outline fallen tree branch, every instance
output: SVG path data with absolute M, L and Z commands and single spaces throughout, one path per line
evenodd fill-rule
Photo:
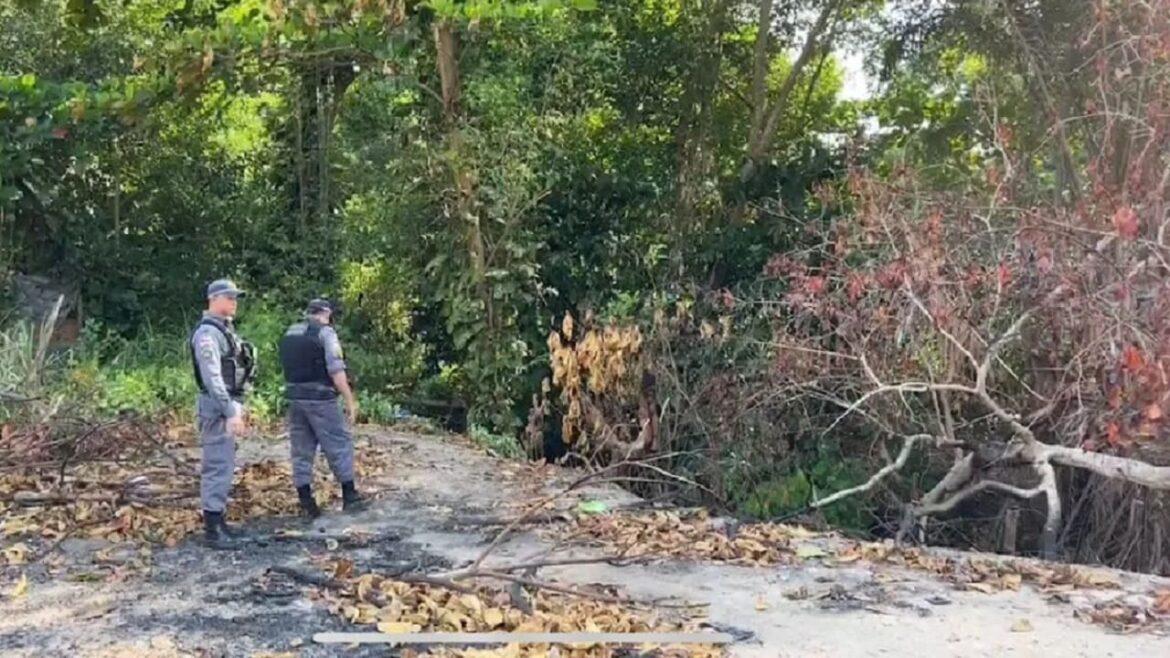
M 1120 479 L 1156 490 L 1170 490 L 1170 466 L 1157 466 L 1137 460 L 1103 453 L 1091 452 L 1078 448 L 1073 448 L 1055 445 L 1038 443 L 1035 448 L 1047 460 L 1060 465 L 1087 470 L 1110 479 Z
M 581 476 L 556 493 L 543 497 L 531 505 L 518 517 L 502 529 L 484 551 L 477 557 L 469 568 L 469 571 L 477 571 L 482 565 L 485 559 L 500 546 L 503 542 L 516 528 L 541 511 L 550 503 L 576 489 L 612 471 L 625 467 L 636 465 L 644 465 L 648 462 L 666 458 L 672 455 L 658 455 L 645 460 L 623 461 L 614 463 Z
M 968 452 L 965 456 L 958 457 L 945 476 L 924 496 L 920 504 L 929 506 L 938 503 L 947 493 L 958 489 L 974 477 L 975 452 Z M 907 534 L 915 525 L 917 514 L 913 505 L 906 505 L 904 511 L 903 517 L 894 541 L 899 545 L 903 544 Z M 922 541 L 923 537 L 920 533 L 918 540 Z
M 524 586 L 601 602 L 626 605 L 668 608 L 690 609 L 704 606 L 706 604 L 676 603 L 669 603 L 670 599 L 658 599 L 650 601 L 642 601 L 626 597 L 616 596 L 572 588 L 570 587 L 510 574 L 487 570 L 483 570 L 476 573 L 473 577 L 500 580 Z
M 269 566 L 267 572 L 284 575 L 299 583 L 319 587 L 336 590 L 342 590 L 346 588 L 346 583 L 333 577 L 314 572 L 281 565 Z
M 516 575 L 487 570 L 482 570 L 467 577 L 471 578 L 486 578 L 515 583 L 524 586 L 594 600 L 605 603 L 626 604 L 634 604 L 638 602 L 628 598 L 580 590 L 565 586 Z
M 516 520 L 499 516 L 479 515 L 477 516 L 463 516 L 452 518 L 451 523 L 458 526 L 483 527 L 504 526 Z M 545 515 L 533 514 L 524 522 L 528 524 L 539 524 L 556 523 L 566 520 L 563 514 L 550 513 Z
M 619 567 L 648 562 L 647 558 L 643 556 L 628 557 L 620 556 L 599 556 L 576 558 L 553 559 L 537 561 L 521 561 L 509 564 L 493 565 L 489 569 L 475 570 L 469 568 L 456 570 L 435 574 L 434 577 L 455 580 L 473 578 L 485 571 L 500 573 L 534 570 L 546 567 L 591 564 L 606 564 Z
M 1024 499 L 1035 497 L 1045 491 L 1041 485 L 1028 489 L 1024 489 L 993 480 L 983 480 L 964 487 L 953 494 L 948 498 L 935 504 L 924 506 L 919 506 L 915 509 L 916 515 L 927 516 L 941 514 L 951 511 L 965 500 L 984 491 L 993 490 L 1008 494 Z
M 818 509 L 834 503 L 853 495 L 868 492 L 885 478 L 904 467 L 917 442 L 934 438 L 930 435 L 920 434 L 905 437 L 903 445 L 896 459 L 876 472 L 863 484 L 843 490 L 809 504 L 809 509 Z
M 104 502 L 118 505 L 125 504 L 138 504 L 153 507 L 156 503 L 171 502 L 198 496 L 198 490 L 185 491 L 117 484 L 106 484 L 102 488 L 121 490 L 117 491 L 85 492 L 51 491 L 17 491 L 7 496 L 0 497 L 0 501 L 4 501 L 26 506 L 68 505 L 83 502 Z
M 0 391 L 0 403 L 28 403 L 44 399 L 38 396 L 34 397 L 29 397 L 6 391 Z
M 402 582 L 416 584 L 425 584 L 444 588 L 466 594 L 476 594 L 474 589 L 460 584 L 450 579 L 436 576 L 432 576 L 421 574 L 399 574 L 391 579 Z
M 850 496 L 869 491 L 888 476 L 900 470 L 904 467 L 915 445 L 920 441 L 934 439 L 932 435 L 922 434 L 905 436 L 903 445 L 896 459 L 873 474 L 866 482 L 851 488 L 845 489 L 813 502 L 796 511 L 770 519 L 770 521 L 780 523 L 835 503 Z

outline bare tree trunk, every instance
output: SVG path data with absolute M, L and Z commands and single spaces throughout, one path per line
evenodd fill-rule
M 293 188 L 292 202 L 296 224 L 291 228 L 300 239 L 325 239 L 331 229 L 329 220 L 335 207 L 331 191 L 330 155 L 333 130 L 345 92 L 355 79 L 354 61 L 346 59 L 337 61 L 336 60 L 306 62 L 299 71 L 299 89 L 294 102 L 295 108 L 290 124 L 292 157 L 294 171 L 291 177 Z
M 675 132 L 676 150 L 675 213 L 668 231 L 675 237 L 671 253 L 672 274 L 681 278 L 685 265 L 683 261 L 685 247 L 698 227 L 697 207 L 701 196 L 703 184 L 711 174 L 715 163 L 714 147 L 711 142 L 715 98 L 720 79 L 723 54 L 722 39 L 727 23 L 728 0 L 715 0 L 708 11 L 703 26 L 702 36 L 698 41 L 699 55 L 694 63 L 680 102 L 680 120 Z
M 763 131 L 765 124 L 767 112 L 767 81 L 771 60 L 771 28 L 774 5 L 774 0 L 759 0 L 757 18 L 757 26 L 756 41 L 753 48 L 752 107 L 752 115 L 750 135 L 755 135 Z
M 1042 555 L 1045 559 L 1052 560 L 1057 559 L 1059 552 L 1059 547 L 1058 543 L 1063 517 L 1062 503 L 1057 485 L 1056 473 L 1051 463 L 1046 462 L 1036 467 L 1041 473 L 1041 486 L 1046 500 L 1046 518 L 1042 531 Z
M 464 156 L 466 149 L 460 129 L 461 111 L 461 79 L 458 64 L 459 39 L 452 25 L 445 20 L 434 24 L 433 33 L 437 57 L 437 66 L 440 79 L 444 121 L 447 126 L 448 147 L 451 154 L 450 164 L 455 188 L 455 221 L 464 223 L 463 229 L 468 257 L 478 296 L 484 308 L 486 326 L 490 329 L 495 328 L 496 318 L 491 287 L 486 275 L 485 243 L 475 201 L 475 172 L 467 166 Z
M 1081 185 L 1072 153 L 1066 126 L 1065 115 L 1057 105 L 1055 95 L 1049 85 L 1042 61 L 1021 26 L 1015 9 L 1010 2 L 1005 2 L 1003 6 L 1004 12 L 1020 48 L 1020 56 L 1024 67 L 1029 73 L 1027 84 L 1030 92 L 1047 114 L 1047 119 L 1052 123 L 1053 141 L 1055 147 L 1054 162 L 1060 184 L 1056 201 L 1058 205 L 1063 204 L 1065 200 L 1058 194 L 1067 191 L 1072 199 L 1079 199 Z
M 1000 551 L 1014 556 L 1017 552 L 1017 543 L 1020 512 L 1020 508 L 1015 504 L 1010 504 L 1005 509 L 1003 515 L 1003 529 L 1000 547 Z
M 460 113 L 459 107 L 461 98 L 461 82 L 458 66 L 458 38 L 450 24 L 444 20 L 434 25 L 433 30 L 437 56 L 437 66 L 440 79 L 444 118 L 449 122 L 456 120 Z
M 740 171 L 740 182 L 747 183 L 755 174 L 759 164 L 771 148 L 777 129 L 790 104 L 792 93 L 805 69 L 816 53 L 831 46 L 834 32 L 832 27 L 839 15 L 842 5 L 841 0 L 828 0 L 823 6 L 787 76 L 771 100 L 766 97 L 767 74 L 769 70 L 767 63 L 767 40 L 771 38 L 767 30 L 757 35 L 753 76 L 753 94 L 759 94 L 762 98 L 756 100 L 757 106 L 753 111 L 753 124 L 749 135 L 745 160 Z M 772 0 L 760 0 L 758 25 L 771 25 Z M 759 44 L 761 39 L 765 40 L 764 44 Z

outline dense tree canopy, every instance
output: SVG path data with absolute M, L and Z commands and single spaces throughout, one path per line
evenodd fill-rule
M 1031 441 L 1156 460 L 1163 400 L 1141 387 L 1166 347 L 1149 312 L 1106 301 L 1113 286 L 1157 300 L 1159 283 L 1136 271 L 1164 255 L 1167 114 L 1165 1 L 1137 8 L 1119 0 L 1010 2 L 836 0 L 0 0 L 0 275 L 37 275 L 79 290 L 88 330 L 133 338 L 148 329 L 178 334 L 197 310 L 206 281 L 229 274 L 259 293 L 261 309 L 295 309 L 310 294 L 341 298 L 361 388 L 397 401 L 438 396 L 466 401 L 475 425 L 518 437 L 527 420 L 530 448 L 559 437 L 581 452 L 634 444 L 679 451 L 674 467 L 702 484 L 702 499 L 760 516 L 792 511 L 828 491 L 862 482 L 890 439 L 941 431 L 952 449 L 988 436 L 1019 439 L 1024 417 Z M 952 464 L 935 452 L 901 481 L 825 512 L 834 521 L 864 528 L 903 499 L 919 499 Z M 995 353 L 1003 380 L 977 368 L 1001 332 L 1026 315 L 1028 345 Z M 944 376 L 966 377 L 983 405 L 927 393 Z M 915 384 L 871 409 L 866 387 Z M 846 78 L 866 74 L 868 98 L 843 99 Z M 1096 486 L 1078 475 L 1059 480 L 1065 500 Z M 1082 332 L 1066 317 L 1076 309 L 1111 331 Z M 848 71 L 841 54 L 861 52 L 865 71 Z M 1088 528 L 1095 520 L 1074 515 L 1065 526 Z M 999 411 L 1008 428 L 979 424 Z M 1051 373 L 1076 366 L 1077 382 Z M 1129 370 L 1111 371 L 1125 353 Z

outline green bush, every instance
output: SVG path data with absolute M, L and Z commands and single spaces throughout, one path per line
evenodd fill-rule
M 301 319 L 301 308 L 282 310 L 265 298 L 249 298 L 240 305 L 237 328 L 242 338 L 252 343 L 256 349 L 258 365 L 257 379 L 248 400 L 249 412 L 253 420 L 262 423 L 276 422 L 284 412 L 283 381 L 278 349 L 280 340 L 289 325 Z
M 468 384 L 466 371 L 456 364 L 440 364 L 439 372 L 426 378 L 419 382 L 416 391 L 418 397 L 435 400 L 466 400 L 468 393 Z
M 798 511 L 818 498 L 855 486 L 866 479 L 865 472 L 857 462 L 822 456 L 784 476 L 774 477 L 754 486 L 741 485 L 738 493 L 742 498 L 739 509 L 754 518 L 767 519 Z M 836 527 L 858 530 L 866 530 L 870 516 L 871 503 L 863 496 L 843 500 L 820 510 L 827 522 Z
M 357 395 L 359 406 L 359 420 L 364 422 L 387 425 L 397 422 L 402 417 L 402 409 L 389 397 L 375 392 L 357 391 Z
M 401 262 L 382 259 L 374 259 L 361 262 L 345 262 L 341 268 L 342 299 L 344 312 L 340 321 L 351 337 L 346 343 L 346 352 L 348 364 L 360 387 L 368 391 L 392 394 L 400 393 L 416 384 L 423 372 L 428 349 L 412 333 L 412 312 L 420 302 L 414 291 L 417 276 Z
M 525 458 L 525 452 L 518 439 L 513 436 L 495 434 L 478 425 L 472 425 L 469 432 L 469 438 L 480 447 L 500 457 L 508 459 L 521 459 Z

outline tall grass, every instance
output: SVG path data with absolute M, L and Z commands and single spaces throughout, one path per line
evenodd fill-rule
M 128 412 L 150 419 L 184 421 L 192 416 L 197 389 L 192 376 L 188 343 L 190 327 L 144 326 L 131 338 L 97 322 L 86 323 L 76 344 L 54 348 L 51 344 L 53 317 L 38 325 L 18 321 L 0 325 L 0 423 L 43 422 L 67 408 L 70 415 L 95 420 Z M 260 374 L 247 402 L 250 418 L 260 426 L 277 424 L 285 408 L 277 345 L 287 326 L 300 318 L 299 312 L 281 311 L 259 299 L 242 308 L 237 325 L 242 336 L 256 345 Z M 415 363 L 397 364 L 395 356 L 355 346 L 347 351 L 350 367 L 358 372 L 358 391 L 362 421 L 394 425 L 406 417 L 396 397 L 419 384 L 406 375 Z M 508 441 L 479 430 L 476 437 L 481 444 L 502 454 L 515 454 L 515 447 Z M 452 378 L 454 370 L 429 383 L 428 390 Z
M 50 349 L 53 332 L 63 301 L 63 297 L 58 299 L 51 311 L 40 324 L 28 322 L 17 322 L 4 331 L 0 331 L 0 422 L 26 421 L 42 421 L 56 413 L 60 406 L 61 400 L 59 396 L 50 395 L 48 384 L 59 365 L 59 361 Z

